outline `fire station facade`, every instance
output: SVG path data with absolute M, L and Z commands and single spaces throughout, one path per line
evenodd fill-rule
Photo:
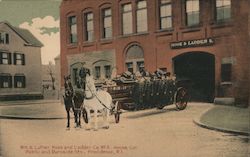
M 81 66 L 86 66 L 90 68 L 92 73 L 96 79 L 103 79 L 110 78 L 125 71 L 137 72 L 141 67 L 151 72 L 159 68 L 177 75 L 177 78 L 191 80 L 192 86 L 192 93 L 193 100 L 211 101 L 222 98 L 234 101 L 239 103 L 246 102 L 249 96 L 249 51 L 249 25 L 248 27 L 250 5 L 248 1 L 244 0 L 232 1 L 234 0 L 63 0 L 60 7 L 61 49 L 61 78 L 65 75 L 71 74 L 74 84 Z

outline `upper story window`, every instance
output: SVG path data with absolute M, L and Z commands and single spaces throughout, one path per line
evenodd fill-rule
M 126 4 L 122 5 L 122 31 L 123 35 L 130 34 L 134 33 L 133 32 L 133 25 L 132 10 L 132 4 L 130 3 L 128 4 Z
M 200 23 L 199 19 L 200 17 L 200 13 L 199 0 L 186 0 L 186 25 L 189 26 L 194 26 L 199 24 Z
M 25 84 L 26 80 L 25 82 L 25 76 L 23 75 L 15 75 L 14 78 L 14 87 L 17 88 L 25 88 Z
M 218 21 L 222 21 L 227 20 L 231 18 L 231 0 L 216 0 L 216 20 Z
M 17 65 L 25 65 L 25 55 L 20 53 L 14 53 L 14 64 Z
M 172 28 L 172 7 L 171 0 L 160 0 L 160 29 L 167 29 Z
M 0 52 L 0 64 L 11 64 L 11 53 L 5 52 Z
M 84 14 L 85 22 L 85 40 L 88 41 L 93 41 L 94 39 L 94 28 L 93 13 L 91 12 L 86 13 Z
M 103 38 L 111 38 L 112 36 L 112 13 L 111 8 L 107 8 L 102 10 L 103 16 Z
M 12 86 L 12 76 L 9 74 L 0 74 L 0 88 L 11 88 Z
M 77 43 L 77 27 L 76 16 L 70 16 L 68 20 L 69 20 L 69 25 L 70 33 L 69 36 L 70 34 L 69 41 L 71 43 Z
M 0 32 L 0 44 L 9 44 L 9 34 L 5 32 Z
M 147 2 L 144 0 L 139 1 L 137 3 L 136 18 L 136 23 L 137 21 L 136 28 L 137 32 L 146 32 L 148 30 L 147 19 Z

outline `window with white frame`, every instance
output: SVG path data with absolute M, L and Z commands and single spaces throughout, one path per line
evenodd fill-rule
M 126 4 L 122 5 L 122 31 L 123 35 L 130 34 L 134 33 L 133 32 L 133 24 L 132 9 L 132 4 L 130 3 L 128 4 Z
M 25 76 L 23 75 L 15 75 L 14 78 L 14 87 L 17 88 L 25 88 Z
M 160 29 L 167 29 L 172 28 L 172 7 L 171 0 L 160 0 Z
M 94 28 L 93 13 L 91 12 L 86 13 L 84 14 L 85 20 L 85 40 L 88 41 L 93 41 L 94 39 Z
M 111 8 L 105 8 L 107 9 L 103 9 L 102 13 L 103 11 L 103 38 L 111 38 L 112 36 L 112 15 Z
M 12 76 L 9 74 L 0 74 L 0 88 L 12 88 Z
M 9 34 L 5 32 L 0 32 L 0 44 L 9 44 Z
M 136 31 L 139 32 L 146 32 L 148 28 L 147 11 L 147 4 L 146 0 L 141 0 L 137 2 L 136 18 Z
M 227 20 L 231 18 L 231 0 L 216 0 L 216 20 L 218 21 L 222 21 Z
M 5 52 L 0 52 L 0 64 L 11 64 L 11 53 Z
M 189 26 L 194 26 L 199 24 L 200 22 L 199 17 L 200 19 L 200 13 L 199 0 L 186 0 L 186 25 Z
M 77 41 L 77 27 L 76 16 L 70 16 L 69 19 L 69 30 L 70 28 L 69 41 L 71 43 L 76 43 Z

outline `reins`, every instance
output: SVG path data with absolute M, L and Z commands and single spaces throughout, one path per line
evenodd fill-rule
M 107 109 L 111 111 L 113 111 L 113 110 L 109 108 L 99 99 L 97 95 L 93 93 L 87 83 L 86 84 L 87 88 L 89 89 L 93 97 L 96 97 L 100 104 Z

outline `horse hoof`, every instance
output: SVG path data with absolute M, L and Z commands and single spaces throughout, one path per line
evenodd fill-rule
M 102 128 L 106 129 L 109 129 L 109 126 L 105 126 Z
M 70 127 L 67 127 L 66 130 L 70 130 Z
M 92 129 L 95 131 L 98 131 L 98 129 L 96 128 Z

